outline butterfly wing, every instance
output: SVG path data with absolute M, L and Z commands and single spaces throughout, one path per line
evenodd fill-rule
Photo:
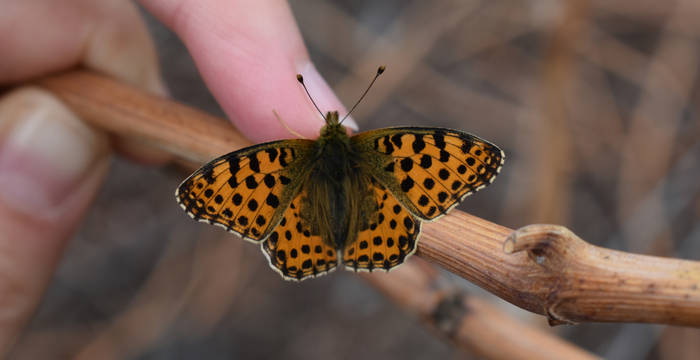
M 387 188 L 373 179 L 370 185 L 373 201 L 376 205 L 376 211 L 369 215 L 368 227 L 359 231 L 357 239 L 346 246 L 343 253 L 343 261 L 346 268 L 358 271 L 362 270 L 371 271 L 375 269 L 381 269 L 388 270 L 403 263 L 406 257 L 410 255 L 415 251 L 420 229 L 420 222 L 400 204 L 398 200 L 391 194 Z
M 292 201 L 283 215 L 279 224 L 262 244 L 262 249 L 269 261 L 271 266 L 287 280 L 303 280 L 307 278 L 322 275 L 335 269 L 337 265 L 337 256 L 335 248 L 324 243 L 319 235 L 312 235 L 311 226 L 303 220 L 300 211 L 307 192 L 301 191 Z
M 303 158 L 306 152 L 313 148 L 314 141 L 298 139 L 277 141 L 255 145 L 224 155 L 203 166 L 184 181 L 177 189 L 175 195 L 182 208 L 194 219 L 222 227 L 243 237 L 256 242 L 264 239 L 281 219 L 283 213 L 299 190 L 302 167 L 298 160 Z
M 434 219 L 446 213 L 465 197 L 485 187 L 493 181 L 503 165 L 505 155 L 498 147 L 473 135 L 456 130 L 436 128 L 403 127 L 373 130 L 352 137 L 353 144 L 365 158 L 363 162 L 371 174 L 391 192 L 404 207 L 417 217 L 428 220 Z

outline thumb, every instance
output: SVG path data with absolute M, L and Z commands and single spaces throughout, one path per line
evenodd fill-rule
M 220 1 L 212 0 L 190 1 L 156 0 L 138 0 L 182 38 L 195 60 L 204 79 L 221 106 L 240 131 L 255 142 L 291 137 L 289 133 L 273 114 L 274 109 L 289 127 L 307 137 L 317 137 L 319 129 L 324 125 L 323 117 L 317 111 L 296 79 L 297 72 L 304 76 L 304 81 L 322 112 L 337 110 L 344 113 L 343 106 L 311 62 L 287 2 L 282 0 L 250 1 Z M 356 131 L 358 126 L 349 118 L 343 124 Z
M 0 100 L 0 280 L 0 354 L 5 354 L 12 345 L 33 313 L 53 273 L 66 242 L 84 214 L 108 167 L 107 137 L 92 130 L 85 125 L 63 105 L 46 92 L 33 88 L 23 88 L 7 95 Z

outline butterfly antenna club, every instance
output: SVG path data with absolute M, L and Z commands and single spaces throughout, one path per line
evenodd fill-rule
M 301 83 L 307 95 L 317 110 L 321 115 L 325 120 L 325 116 L 323 113 L 317 105 L 314 100 L 311 96 L 304 82 L 303 77 L 301 74 L 297 74 L 297 79 L 299 83 Z

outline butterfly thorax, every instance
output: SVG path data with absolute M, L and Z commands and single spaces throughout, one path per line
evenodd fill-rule
M 347 134 L 345 127 L 337 123 L 337 112 L 335 113 L 329 113 L 327 119 L 330 119 L 328 124 L 322 128 L 320 136 L 316 142 L 316 169 L 317 175 L 338 184 L 344 180 L 353 167 L 352 163 L 355 159 L 353 159 L 350 138 Z

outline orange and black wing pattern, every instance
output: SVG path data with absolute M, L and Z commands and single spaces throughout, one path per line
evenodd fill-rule
M 313 140 L 283 140 L 256 145 L 224 155 L 203 166 L 183 182 L 176 191 L 175 195 L 182 208 L 194 219 L 220 226 L 249 240 L 257 242 L 269 235 L 274 227 L 281 219 L 283 213 L 299 188 L 296 163 L 306 150 L 313 146 Z
M 305 201 L 306 193 L 302 190 L 292 201 L 284 213 L 279 224 L 270 234 L 261 246 L 269 261 L 272 268 L 282 275 L 287 280 L 300 280 L 325 274 L 335 269 L 337 265 L 337 256 L 335 248 L 324 243 L 319 235 L 311 234 L 311 227 L 301 216 L 301 209 Z
M 388 188 L 404 207 L 416 216 L 423 219 L 432 220 L 446 213 L 465 197 L 483 188 L 491 183 L 500 171 L 504 161 L 505 155 L 498 147 L 473 135 L 456 130 L 436 128 L 403 127 L 405 128 L 390 128 L 371 131 L 353 136 L 353 141 L 366 152 L 373 151 L 384 158 L 375 168 L 372 175 Z
M 399 201 L 384 186 L 373 180 L 370 186 L 376 203 L 376 212 L 369 215 L 366 229 L 360 229 L 356 240 L 346 245 L 343 254 L 343 262 L 347 269 L 358 271 L 372 271 L 376 269 L 382 269 L 387 271 L 403 263 L 405 259 L 415 251 L 420 229 L 420 223 L 413 215 L 400 205 Z

